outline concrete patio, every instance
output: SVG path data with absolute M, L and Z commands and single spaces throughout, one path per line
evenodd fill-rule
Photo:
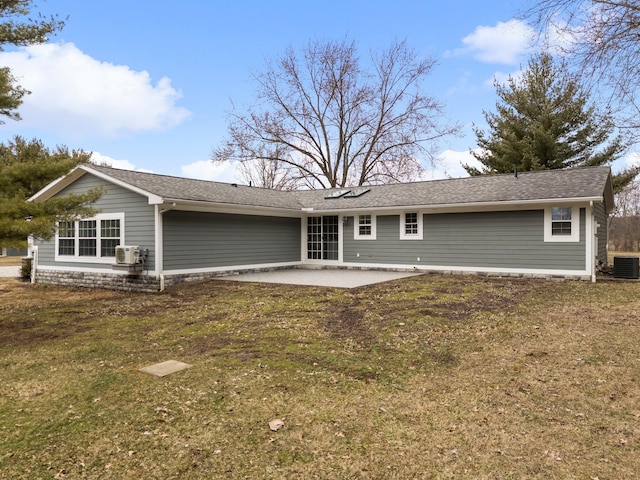
M 0 267 L 0 277 L 9 278 L 16 278 L 20 276 L 20 272 L 21 268 L 20 266 L 8 266 L 6 267 Z
M 226 280 L 246 282 L 271 283 L 344 288 L 352 288 L 421 275 L 421 273 L 368 270 L 324 269 L 288 269 L 265 272 L 243 273 L 218 277 L 222 280 Z

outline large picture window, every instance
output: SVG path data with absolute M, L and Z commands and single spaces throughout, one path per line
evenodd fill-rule
M 100 214 L 94 218 L 59 222 L 56 236 L 55 257 L 57 261 L 110 262 L 114 261 L 116 246 L 124 243 L 124 214 Z

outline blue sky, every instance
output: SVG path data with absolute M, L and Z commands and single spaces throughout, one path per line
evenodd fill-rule
M 496 100 L 493 77 L 503 78 L 518 71 L 531 54 L 530 26 L 514 18 L 527 3 L 504 0 L 448 0 L 444 2 L 409 0 L 348 0 L 316 2 L 273 0 L 186 1 L 146 0 L 53 0 L 36 2 L 40 12 L 68 16 L 67 26 L 46 45 L 0 51 L 0 65 L 9 65 L 24 87 L 32 91 L 20 111 L 24 120 L 0 125 L 2 142 L 18 134 L 41 139 L 50 147 L 61 144 L 94 152 L 95 158 L 118 167 L 224 181 L 235 181 L 232 165 L 213 165 L 208 160 L 212 148 L 224 139 L 231 102 L 241 106 L 250 103 L 256 93 L 252 75 L 290 46 L 298 49 L 312 40 L 355 39 L 362 55 L 388 47 L 394 39 L 404 40 L 419 53 L 436 57 L 440 63 L 427 82 L 427 91 L 444 104 L 448 118 L 463 124 L 463 137 L 446 139 L 440 146 L 440 161 L 427 177 L 465 176 L 459 161 L 469 161 L 468 149 L 476 147 L 471 123 L 484 125 L 482 110 L 493 111 Z

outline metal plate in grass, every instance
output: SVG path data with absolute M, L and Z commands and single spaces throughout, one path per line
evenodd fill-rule
M 176 372 L 192 367 L 192 365 L 174 360 L 170 360 L 139 369 L 142 372 L 147 373 L 156 376 L 163 377 Z

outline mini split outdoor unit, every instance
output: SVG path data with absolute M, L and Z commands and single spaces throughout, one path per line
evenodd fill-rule
M 134 265 L 139 263 L 140 259 L 140 246 L 133 246 L 117 245 L 115 251 L 115 258 L 117 264 L 128 265 Z

